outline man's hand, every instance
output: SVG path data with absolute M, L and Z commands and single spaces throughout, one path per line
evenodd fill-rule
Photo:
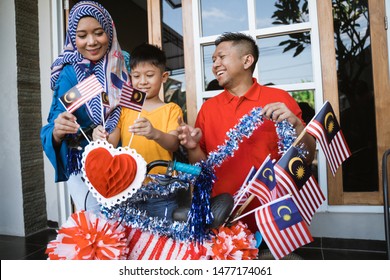
M 288 122 L 292 124 L 294 128 L 298 128 L 302 129 L 303 125 L 299 118 L 293 113 L 289 110 L 285 104 L 280 102 L 274 102 L 276 103 L 271 103 L 264 106 L 260 114 L 264 116 L 264 117 L 268 119 L 276 122 L 280 122 L 284 120 L 285 118 Z
M 185 123 L 181 117 L 179 117 L 178 120 L 179 127 L 177 128 L 179 143 L 189 150 L 194 149 L 197 147 L 200 140 L 202 136 L 202 132 L 199 128 L 195 128 Z

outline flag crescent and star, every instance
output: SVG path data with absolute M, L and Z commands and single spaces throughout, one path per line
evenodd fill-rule
M 263 177 L 267 179 L 268 177 L 268 180 L 272 182 L 273 180 L 274 182 L 274 175 L 273 171 L 269 168 L 265 168 L 263 172 L 262 173 Z M 268 175 L 266 173 L 267 171 Z
M 278 215 L 284 219 L 282 220 L 289 221 L 291 219 L 291 215 L 292 211 L 288 206 L 284 205 L 280 206 L 277 210 Z M 286 213 L 282 215 L 281 216 L 281 212 L 284 208 L 285 209 L 289 212 L 287 213 Z
M 141 102 L 143 97 L 142 94 L 141 95 L 139 91 L 134 91 L 133 96 L 135 97 L 133 97 L 136 102 Z
M 307 173 L 307 167 L 302 158 L 296 156 L 291 159 L 288 164 L 288 168 L 291 175 L 292 176 L 296 179 L 300 181 L 303 179 L 306 179 L 305 175 L 310 175 L 308 174 Z M 300 185 L 302 184 L 297 184 Z
M 66 104 L 70 104 L 81 96 L 79 92 L 76 93 L 76 91 L 72 91 L 68 92 L 68 93 L 64 95 L 64 99 L 63 99 L 65 103 Z
M 102 99 L 103 103 L 109 103 L 108 94 L 106 92 L 102 92 Z
M 334 129 L 335 126 L 334 121 L 334 116 L 332 112 L 328 112 L 325 117 L 324 120 L 325 127 L 329 134 L 331 134 Z M 330 119 L 328 123 L 328 121 L 329 117 Z

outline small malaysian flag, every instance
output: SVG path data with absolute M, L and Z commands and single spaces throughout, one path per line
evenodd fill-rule
M 266 204 L 277 198 L 277 185 L 274 170 L 274 166 L 271 159 L 269 155 L 267 157 L 252 179 L 249 184 L 248 192 L 254 195 L 260 200 L 261 204 Z
M 123 84 L 121 96 L 119 105 L 123 107 L 131 109 L 140 112 L 142 111 L 143 104 L 145 100 L 146 96 L 146 93 L 133 88 L 130 84 L 124 83 L 126 84 Z
M 95 75 L 91 75 L 75 86 L 73 87 L 62 96 L 59 99 L 68 112 L 72 113 L 88 101 L 102 92 L 103 92 L 103 88 L 100 83 L 97 79 Z
M 260 232 L 264 240 L 267 244 L 272 254 L 276 259 L 280 259 L 292 252 L 296 249 L 313 241 L 313 239 L 307 225 L 303 220 L 292 198 L 288 195 L 265 205 L 260 207 L 255 213 L 256 222 Z
M 311 168 L 307 165 L 297 149 L 292 145 L 274 166 L 276 178 L 278 184 L 280 195 L 291 194 L 302 216 L 309 225 L 310 225 L 312 218 L 319 207 L 325 200 L 325 197 L 312 173 Z
M 345 139 L 330 103 L 326 101 L 320 110 L 313 119 L 306 127 L 306 131 L 313 136 L 318 140 L 323 151 L 326 157 L 331 171 L 334 176 L 339 167 L 347 158 L 351 156 L 350 150 L 345 140 Z
M 249 183 L 252 179 L 256 172 L 256 168 L 253 166 L 252 166 L 245 179 L 242 185 L 239 190 L 237 190 L 235 194 L 233 196 L 234 201 L 234 205 L 239 206 L 244 204 L 248 198 L 249 198 L 250 194 L 247 190 L 249 190 L 247 188 Z

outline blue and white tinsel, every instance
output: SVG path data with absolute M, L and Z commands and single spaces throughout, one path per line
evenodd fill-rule
M 207 159 L 208 164 L 215 167 L 219 166 L 229 157 L 233 157 L 236 150 L 238 150 L 238 145 L 243 141 L 244 137 L 249 138 L 257 128 L 261 126 L 264 122 L 264 117 L 260 114 L 262 109 L 261 107 L 256 107 L 251 110 L 249 114 L 243 116 L 235 126 L 227 132 L 227 138 L 224 145 L 218 146 L 217 150 L 210 153 Z M 279 141 L 278 142 L 279 153 L 284 154 L 291 145 L 292 145 L 296 138 L 296 132 L 292 125 L 286 120 L 275 124 Z
M 158 177 L 139 189 L 137 193 L 127 201 L 116 207 L 112 207 L 111 209 L 103 208 L 102 212 L 109 218 L 119 220 L 127 225 L 157 234 L 165 235 L 177 240 L 184 241 L 192 241 L 201 242 L 209 238 L 209 232 L 206 227 L 213 222 L 213 216 L 211 212 L 210 198 L 212 186 L 216 178 L 214 172 L 215 167 L 219 167 L 227 159 L 234 156 L 234 152 L 239 149 L 239 144 L 246 138 L 250 138 L 254 131 L 264 123 L 264 118 L 261 114 L 262 107 L 256 107 L 251 110 L 249 114 L 243 116 L 235 126 L 227 132 L 227 138 L 224 144 L 219 146 L 216 151 L 210 152 L 207 159 L 197 164 L 202 168 L 201 174 L 197 176 L 182 173 L 178 173 L 178 180 L 174 180 L 166 186 L 162 186 L 158 184 Z M 140 200 L 146 200 L 149 198 L 168 195 L 176 191 L 180 188 L 185 188 L 190 185 L 194 185 L 192 205 L 187 223 L 181 222 L 169 222 L 164 219 L 159 219 L 155 217 L 148 217 L 147 214 L 134 208 L 133 203 Z M 296 132 L 292 125 L 286 120 L 275 124 L 277 134 L 279 139 L 278 144 L 279 153 L 284 154 L 296 139 Z
M 192 201 L 191 208 L 189 213 L 188 220 L 191 235 L 193 240 L 202 243 L 208 234 L 207 226 L 212 224 L 214 218 L 211 211 L 211 206 L 210 201 L 211 191 L 215 178 L 214 172 L 212 166 L 207 163 L 202 161 L 201 164 L 202 171 L 198 177 L 194 184 L 192 195 Z
M 157 217 L 152 217 L 148 216 L 145 212 L 139 210 L 133 207 L 132 203 L 125 202 L 121 207 L 113 208 L 103 208 L 102 213 L 109 219 L 117 220 L 126 225 L 131 227 L 140 229 L 144 231 L 148 231 L 154 234 L 163 235 L 171 238 L 178 241 L 191 241 L 193 240 L 190 232 L 188 223 L 175 221 L 174 222 L 170 222 L 165 219 L 160 219 Z

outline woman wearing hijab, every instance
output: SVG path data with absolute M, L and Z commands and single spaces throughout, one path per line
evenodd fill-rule
M 78 210 L 84 209 L 94 211 L 99 211 L 100 207 L 93 195 L 88 195 L 88 189 L 81 176 L 81 155 L 88 142 L 84 135 L 88 135 L 94 127 L 100 124 L 105 124 L 106 131 L 111 132 L 116 126 L 120 116 L 120 107 L 118 107 L 122 85 L 129 82 L 128 72 L 125 65 L 125 61 L 120 47 L 118 43 L 115 27 L 111 17 L 107 10 L 98 3 L 90 1 L 81 1 L 74 5 L 70 12 L 67 32 L 63 51 L 52 64 L 51 87 L 54 93 L 52 103 L 48 117 L 48 124 L 41 129 L 41 140 L 44 151 L 55 169 L 55 182 L 67 181 L 68 189 L 75 205 Z M 107 94 L 109 106 L 103 105 L 102 96 L 97 95 L 72 113 L 67 112 L 59 100 L 67 91 L 91 75 L 94 74 Z

